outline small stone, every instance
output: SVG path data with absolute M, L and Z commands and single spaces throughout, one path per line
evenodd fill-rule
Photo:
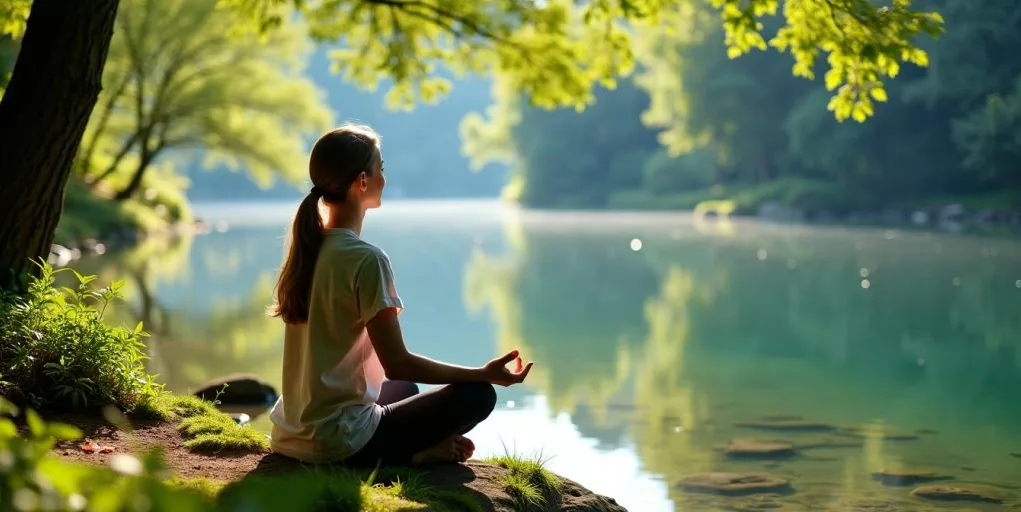
M 796 453 L 792 444 L 781 441 L 763 441 L 751 439 L 735 439 L 726 444 L 714 447 L 729 457 L 738 458 L 784 458 L 794 456 Z
M 933 472 L 907 468 L 887 468 L 872 474 L 873 479 L 879 481 L 885 485 L 892 486 L 907 486 L 922 483 L 953 479 L 953 477 L 941 475 Z
M 676 486 L 687 491 L 730 496 L 736 496 L 769 493 L 789 493 L 793 491 L 789 480 L 765 473 L 707 473 L 691 475 L 683 478 L 677 482 Z
M 918 486 L 911 492 L 912 496 L 923 499 L 935 501 L 961 501 L 995 503 L 1002 503 L 1006 497 L 1004 492 L 990 486 L 974 484 L 956 484 L 952 485 L 942 484 Z
M 741 422 L 735 424 L 736 427 L 745 428 L 771 430 L 800 431 L 825 431 L 837 429 L 832 425 L 820 422 L 808 421 L 801 419 L 777 419 L 768 416 L 755 421 Z

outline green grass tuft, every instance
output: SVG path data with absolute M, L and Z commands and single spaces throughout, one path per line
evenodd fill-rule
M 540 453 L 531 459 L 509 454 L 488 458 L 483 461 L 509 470 L 500 483 L 506 492 L 513 497 L 521 508 L 542 507 L 552 502 L 556 502 L 562 500 L 562 482 L 558 476 L 546 469 L 545 464 L 548 460 L 543 458 Z

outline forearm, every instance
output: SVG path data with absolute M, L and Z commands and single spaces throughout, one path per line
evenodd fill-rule
M 388 378 L 392 378 L 425 384 L 448 384 L 460 382 L 471 382 L 484 381 L 481 368 L 474 368 L 448 364 L 433 360 L 429 358 L 412 353 L 408 353 L 392 372 L 388 372 Z M 394 372 L 398 375 L 389 375 Z

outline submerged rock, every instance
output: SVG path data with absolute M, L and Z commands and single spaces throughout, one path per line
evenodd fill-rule
M 1007 497 L 1005 492 L 994 487 L 977 484 L 965 484 L 940 484 L 924 485 L 916 488 L 911 492 L 912 496 L 923 499 L 935 501 L 960 501 L 994 503 L 1002 503 Z
M 736 458 L 760 458 L 764 459 L 779 458 L 788 458 L 797 454 L 792 444 L 782 441 L 766 441 L 750 439 L 734 439 L 725 444 L 716 446 L 715 449 L 722 452 L 729 457 Z
M 890 486 L 905 486 L 914 485 L 922 483 L 953 479 L 953 476 L 941 475 L 934 472 L 908 468 L 889 468 L 878 471 L 872 474 L 873 479 Z
M 677 482 L 676 486 L 687 491 L 730 496 L 737 496 L 757 494 L 784 494 L 794 492 L 789 480 L 766 473 L 705 473 L 687 476 Z
M 857 439 L 845 437 L 820 437 L 822 438 L 808 439 L 795 443 L 794 447 L 798 450 L 806 450 L 824 448 L 856 448 L 864 446 L 864 442 Z
M 917 440 L 919 437 L 916 433 L 892 430 L 872 429 L 865 427 L 842 427 L 834 433 L 837 435 L 855 438 L 866 438 L 877 437 L 887 441 Z
M 812 421 L 808 421 L 801 419 L 790 419 L 790 417 L 786 417 L 766 416 L 758 420 L 734 423 L 736 427 L 744 428 L 770 430 L 797 431 L 827 431 L 834 430 L 838 427 L 825 423 Z
M 1017 458 L 1021 458 L 1021 452 L 1011 452 L 1010 455 Z
M 922 429 L 916 429 L 914 433 L 926 435 L 931 435 L 938 434 L 937 430 L 925 428 L 920 428 Z

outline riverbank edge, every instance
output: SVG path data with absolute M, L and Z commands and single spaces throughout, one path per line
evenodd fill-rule
M 399 510 L 534 511 L 540 512 L 565 510 L 600 512 L 627 512 L 615 500 L 595 493 L 575 482 L 546 470 L 540 461 L 510 455 L 436 467 L 425 470 L 404 469 L 357 472 L 342 468 L 309 465 L 272 453 L 268 446 L 268 436 L 258 433 L 248 425 L 237 425 L 229 415 L 214 408 L 213 403 L 193 397 L 166 393 L 155 408 L 159 413 L 146 412 L 142 419 L 131 421 L 115 412 L 102 414 L 52 413 L 43 415 L 44 421 L 72 425 L 82 432 L 80 439 L 58 442 L 51 450 L 52 455 L 70 463 L 108 466 L 119 455 L 158 451 L 170 470 L 165 479 L 169 484 L 198 492 L 215 503 L 223 492 L 244 493 L 248 483 L 259 485 L 282 481 L 299 472 L 303 479 L 309 476 L 356 480 L 350 484 L 360 486 L 365 510 L 386 512 Z M 229 423 L 260 438 L 262 442 L 239 446 L 231 442 L 232 436 L 208 432 L 208 424 L 223 425 Z M 202 435 L 221 436 L 220 442 L 193 443 Z M 180 410 L 197 407 L 190 416 Z

